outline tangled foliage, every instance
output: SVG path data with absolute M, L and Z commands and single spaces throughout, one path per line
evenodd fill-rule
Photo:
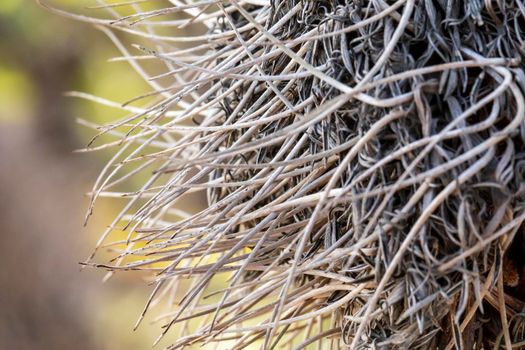
M 74 16 L 100 25 L 121 50 L 124 58 L 151 84 L 153 92 L 122 106 L 130 116 L 99 129 L 120 139 L 91 149 L 118 145 L 118 150 L 94 187 L 93 201 L 124 180 L 146 172 L 146 183 L 134 192 L 118 194 L 130 200 L 99 243 L 113 246 L 112 230 L 125 220 L 129 236 L 125 247 L 111 263 L 100 265 L 113 270 L 139 269 L 154 272 L 154 290 L 146 309 L 161 300 L 168 300 L 163 335 L 172 329 L 175 349 L 195 344 L 217 343 L 219 348 L 242 349 L 254 343 L 265 349 L 288 347 L 301 349 L 315 343 L 353 349 L 471 349 L 518 348 L 525 344 L 523 269 L 525 202 L 525 64 L 525 3 L 520 0 L 369 0 L 150 0 L 99 6 L 115 17 L 107 19 Z M 190 194 L 206 191 L 208 207 L 188 215 L 175 208 Z M 122 40 L 139 43 L 140 55 L 132 56 Z M 187 294 L 182 296 L 176 287 L 192 276 Z M 218 292 L 209 284 L 219 279 L 228 283 Z M 111 101 L 75 93 L 110 106 Z

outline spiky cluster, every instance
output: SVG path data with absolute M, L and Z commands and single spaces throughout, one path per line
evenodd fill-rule
M 129 236 L 125 250 L 108 266 L 111 270 L 138 269 L 155 272 L 155 288 L 150 302 L 170 295 L 164 333 L 173 330 L 174 348 L 219 341 L 219 348 L 241 349 L 255 343 L 266 349 L 290 346 L 300 349 L 317 342 L 338 348 L 411 349 L 486 349 L 519 347 L 524 340 L 522 277 L 525 209 L 525 67 L 521 60 L 525 52 L 525 5 L 522 1 L 386 0 L 223 0 L 205 1 L 175 0 L 158 2 L 159 9 L 145 12 L 140 1 L 106 7 L 117 18 L 97 21 L 120 48 L 125 58 L 151 85 L 154 90 L 142 107 L 123 106 L 131 115 L 100 130 L 118 136 L 118 150 L 94 188 L 93 201 L 123 179 L 147 172 L 147 180 L 136 192 L 123 194 L 130 201 L 100 242 L 111 236 L 111 230 L 126 219 Z M 209 206 L 193 215 L 176 209 L 189 193 L 207 191 Z M 113 29 L 146 39 L 140 57 L 131 56 Z M 190 275 L 193 279 L 185 297 L 176 294 L 178 284 Z M 164 73 L 148 73 L 140 64 L 153 59 Z M 209 283 L 227 279 L 227 288 L 217 293 Z M 115 11 L 125 6 L 136 13 L 125 17 Z M 200 33 L 184 36 L 181 27 Z M 131 256 L 144 257 L 138 261 L 128 261 Z M 178 43 L 192 43 L 183 49 Z

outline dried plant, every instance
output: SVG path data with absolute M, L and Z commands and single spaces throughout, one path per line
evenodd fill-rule
M 115 136 L 115 141 L 88 147 L 90 151 L 114 146 L 117 151 L 99 177 L 92 192 L 92 204 L 103 195 L 127 198 L 128 202 L 96 247 L 126 245 L 109 264 L 86 263 L 114 270 L 146 270 L 154 275 L 154 289 L 146 308 L 165 299 L 167 304 L 162 335 L 170 334 L 173 349 L 213 343 L 220 349 L 242 349 L 254 344 L 263 349 L 286 348 L 302 349 L 313 343 L 353 349 L 516 349 L 525 345 L 524 287 L 525 132 L 525 3 L 520 0 L 497 1 L 413 0 L 140 0 L 98 5 L 112 17 L 68 15 L 97 25 L 115 42 L 125 60 L 149 83 L 153 91 L 123 105 L 81 93 L 71 94 L 130 112 L 127 117 L 99 128 L 100 133 Z M 191 193 L 206 191 L 209 206 L 193 215 L 176 208 Z M 147 173 L 147 181 L 133 193 L 111 193 L 116 185 Z M 112 241 L 112 232 L 124 222 L 129 238 L 124 242 Z M 215 292 L 209 283 L 217 279 L 228 280 L 226 289 Z M 176 291 L 190 276 L 191 286 L 182 298 Z

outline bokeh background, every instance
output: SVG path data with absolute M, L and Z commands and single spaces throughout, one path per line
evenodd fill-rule
M 123 349 L 149 349 L 159 332 L 159 326 L 146 322 L 134 333 L 132 328 L 140 313 L 150 289 L 140 275 L 122 273 L 103 283 L 104 271 L 88 268 L 81 270 L 79 263 L 89 256 L 100 233 L 119 209 L 119 201 L 100 201 L 88 226 L 83 228 L 83 219 L 88 203 L 87 193 L 101 168 L 111 154 L 111 150 L 94 153 L 72 153 L 86 145 L 95 132 L 78 124 L 75 118 L 82 118 L 100 124 L 119 117 L 118 112 L 82 100 L 64 96 L 64 92 L 72 90 L 84 91 L 99 96 L 109 96 L 120 103 L 147 91 L 144 82 L 123 62 L 107 62 L 118 53 L 106 36 L 90 25 L 63 18 L 45 10 L 33 0 L 0 0 L 0 274 L 0 350 Z M 95 3 L 85 0 L 55 0 L 51 3 L 77 8 Z

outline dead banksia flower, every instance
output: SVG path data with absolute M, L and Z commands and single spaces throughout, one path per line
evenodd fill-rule
M 313 344 L 339 349 L 514 349 L 525 345 L 524 282 L 525 143 L 525 5 L 522 1 L 386 0 L 149 0 L 139 0 L 121 3 L 99 2 L 98 11 L 105 8 L 108 17 L 71 15 L 96 24 L 116 43 L 123 57 L 151 86 L 151 92 L 122 106 L 129 116 L 100 128 L 100 133 L 117 137 L 114 142 L 89 146 L 94 149 L 114 147 L 116 153 L 95 184 L 92 202 L 129 178 L 146 179 L 134 192 L 113 194 L 129 200 L 101 240 L 99 247 L 115 245 L 112 229 L 125 225 L 128 238 L 111 263 L 87 262 L 113 270 L 150 270 L 155 285 L 146 309 L 154 303 L 164 303 L 162 336 L 171 338 L 173 350 L 192 345 L 217 344 L 217 349 L 276 348 L 304 349 Z M 199 212 L 187 214 L 177 208 L 192 193 L 206 193 L 209 205 Z M 113 107 L 110 100 L 75 94 Z M 178 286 L 191 281 L 183 296 Z M 220 288 L 211 286 L 216 280 L 225 284 Z

